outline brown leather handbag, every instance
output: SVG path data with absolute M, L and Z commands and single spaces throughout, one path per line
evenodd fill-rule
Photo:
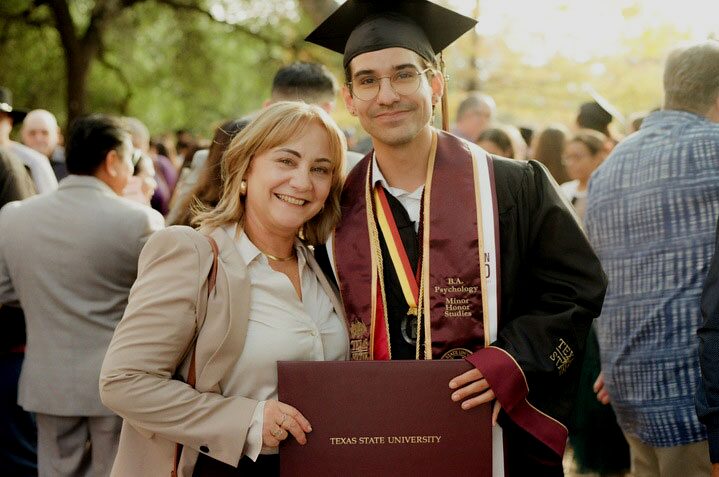
M 206 237 L 212 249 L 213 255 L 212 265 L 208 277 L 208 287 L 207 296 L 208 300 L 215 287 L 218 265 L 219 249 L 215 240 L 209 236 Z M 187 384 L 194 388 L 196 384 L 196 339 L 192 346 L 192 351 L 189 369 L 188 371 Z M 182 444 L 178 443 L 176 444 L 173 468 L 171 472 L 171 477 L 178 477 L 178 468 L 183 448 Z M 204 313 L 206 319 L 207 309 L 206 307 Z

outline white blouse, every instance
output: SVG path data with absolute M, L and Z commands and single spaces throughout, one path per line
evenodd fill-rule
M 246 264 L 251 284 L 249 321 L 244 347 L 232 370 L 220 383 L 223 394 L 248 397 L 259 401 L 248 434 L 244 453 L 254 460 L 260 452 L 262 445 L 263 414 L 265 401 L 277 399 L 277 361 L 303 361 L 342 360 L 347 359 L 349 351 L 348 335 L 346 328 L 305 257 L 306 249 L 295 244 L 298 262 L 302 296 L 300 300 L 289 278 L 283 273 L 273 270 L 270 266 L 268 260 L 243 232 L 237 238 L 234 225 L 225 229 L 235 240 L 236 247 Z

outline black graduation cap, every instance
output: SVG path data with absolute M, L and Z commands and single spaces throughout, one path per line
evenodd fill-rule
M 12 119 L 15 124 L 23 121 L 28 112 L 22 110 L 14 109 L 12 105 L 13 102 L 12 97 L 12 93 L 9 89 L 4 87 L 0 87 L 0 111 L 7 113 Z
M 344 67 L 356 56 L 363 53 L 394 47 L 400 47 L 414 51 L 430 62 L 435 56 L 476 24 L 476 20 L 459 14 L 426 0 L 348 0 L 307 36 L 305 40 L 327 48 L 333 51 L 344 54 Z

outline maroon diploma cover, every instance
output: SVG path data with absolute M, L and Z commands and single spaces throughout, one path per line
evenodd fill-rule
M 301 446 L 291 436 L 283 442 L 280 451 L 281 476 L 409 476 L 492 476 L 492 456 L 491 403 L 468 411 L 462 410 L 459 403 L 453 402 L 448 384 L 451 378 L 474 368 L 464 360 L 399 361 L 278 362 L 279 400 L 296 407 L 310 422 L 313 428 L 306 445 Z

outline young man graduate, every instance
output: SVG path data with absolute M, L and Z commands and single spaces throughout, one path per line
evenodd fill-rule
M 343 54 L 347 82 L 342 92 L 348 108 L 371 136 L 374 148 L 348 176 L 342 199 L 342 220 L 327 245 L 328 264 L 337 278 L 349 321 L 352 359 L 433 359 L 464 358 L 477 368 L 451 380 L 448 396 L 466 409 L 495 400 L 499 426 L 494 427 L 493 475 L 562 475 L 561 459 L 568 434 L 565 425 L 572 406 L 587 331 L 601 308 L 607 281 L 576 220 L 539 163 L 507 160 L 491 156 L 475 145 L 433 128 L 429 122 L 444 90 L 444 80 L 436 65 L 436 54 L 477 22 L 424 0 L 387 2 L 348 0 L 307 37 L 309 41 Z

